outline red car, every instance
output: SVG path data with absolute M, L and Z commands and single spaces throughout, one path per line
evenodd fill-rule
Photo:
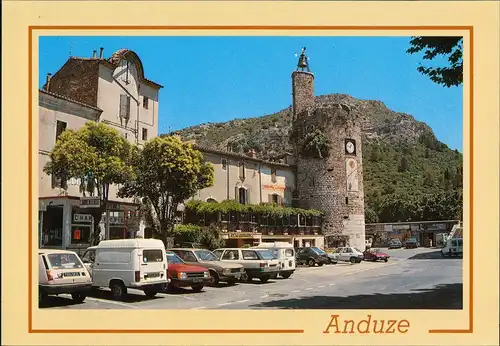
M 205 285 L 211 283 L 211 278 L 207 269 L 199 266 L 191 265 L 186 264 L 178 255 L 171 251 L 166 251 L 168 266 L 168 278 L 170 279 L 170 283 L 164 287 L 163 291 L 172 290 L 184 287 L 191 287 L 196 292 L 201 291 Z
M 375 262 L 380 260 L 386 262 L 387 262 L 390 257 L 388 254 L 382 252 L 378 249 L 366 249 L 364 253 L 364 260 L 370 261 L 374 261 Z

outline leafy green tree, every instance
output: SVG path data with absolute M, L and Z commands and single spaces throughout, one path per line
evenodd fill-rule
M 128 197 L 136 196 L 144 198 L 151 207 L 151 220 L 155 228 L 166 244 L 173 231 L 175 214 L 179 204 L 191 197 L 199 190 L 214 185 L 214 172 L 213 167 L 210 163 L 206 162 L 200 152 L 192 148 L 191 144 L 184 143 L 175 136 L 156 137 L 143 145 L 134 162 L 135 179 L 128 182 L 120 189 L 119 196 Z
M 463 37 L 426 37 L 418 36 L 412 38 L 410 42 L 411 47 L 406 52 L 412 54 L 418 53 L 424 50 L 423 60 L 432 60 L 439 56 L 447 57 L 448 65 L 440 67 L 426 67 L 421 65 L 416 69 L 421 73 L 426 75 L 434 82 L 448 87 L 461 85 L 463 82 L 463 63 L 462 59 L 463 53 Z
M 403 156 L 400 161 L 400 163 L 398 167 L 398 171 L 400 172 L 404 172 L 408 171 L 409 167 L 409 165 L 408 160 L 406 156 Z
M 49 175 L 54 175 L 66 179 L 75 178 L 80 179 L 83 196 L 99 196 L 101 205 L 97 208 L 88 208 L 94 220 L 94 231 L 89 240 L 92 245 L 98 243 L 100 231 L 99 224 L 109 199 L 109 187 L 114 184 L 122 184 L 134 177 L 134 173 L 131 164 L 135 151 L 135 147 L 122 137 L 118 131 L 102 123 L 88 122 L 85 126 L 77 130 L 66 130 L 59 137 L 49 156 L 50 160 L 44 168 L 44 172 Z

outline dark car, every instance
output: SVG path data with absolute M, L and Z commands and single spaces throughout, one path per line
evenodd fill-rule
M 389 243 L 388 249 L 397 249 L 402 248 L 402 244 L 400 240 L 398 239 L 391 239 Z
M 405 241 L 405 248 L 407 249 L 414 248 L 418 248 L 420 246 L 419 242 L 414 238 L 412 238 Z
M 322 250 L 316 247 L 302 247 L 300 248 L 296 248 L 296 260 L 297 264 L 306 264 L 312 267 L 316 265 L 320 266 L 330 263 L 330 260 L 327 254 Z

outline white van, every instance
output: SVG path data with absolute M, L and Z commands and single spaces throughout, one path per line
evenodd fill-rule
M 279 269 L 280 267 L 279 275 L 284 278 L 288 278 L 292 275 L 296 268 L 296 264 L 295 251 L 293 245 L 289 243 L 285 242 L 275 242 L 271 243 L 261 243 L 257 246 L 253 247 L 259 249 L 267 249 L 271 251 L 279 261 Z
M 117 240 L 103 240 L 97 246 L 89 247 L 81 257 L 92 277 L 93 287 L 110 287 L 114 299 L 122 299 L 127 293 L 127 288 L 132 288 L 142 290 L 148 297 L 152 297 L 162 290 L 163 286 L 168 283 L 167 274 L 168 267 L 164 245 L 161 240 L 153 239 L 121 239 Z
M 463 254 L 463 239 L 461 238 L 449 238 L 446 240 L 445 247 L 441 250 L 441 254 L 443 257 L 448 256 L 462 256 Z

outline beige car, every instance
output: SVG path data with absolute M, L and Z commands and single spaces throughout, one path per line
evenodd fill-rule
M 182 260 L 188 264 L 200 266 L 208 269 L 212 280 L 211 280 L 214 285 L 220 282 L 225 282 L 229 285 L 234 285 L 241 277 L 245 272 L 243 265 L 219 261 L 217 257 L 210 251 L 205 249 L 185 248 L 176 248 L 167 250 L 177 254 Z
M 46 299 L 48 295 L 71 294 L 73 300 L 80 303 L 84 301 L 88 293 L 92 287 L 92 281 L 89 273 L 76 253 L 72 251 L 48 249 L 39 249 L 39 253 L 38 257 L 39 263 L 39 304 L 42 304 Z

